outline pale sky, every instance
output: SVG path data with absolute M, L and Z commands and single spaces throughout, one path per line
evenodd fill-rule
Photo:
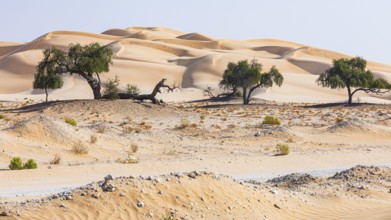
M 391 0 L 241 0 L 154 0 L 113 0 L 109 1 L 97 0 L 65 0 L 61 1 L 51 0 L 4 0 L 1 5 L 0 22 L 0 41 L 31 41 L 48 32 L 58 30 L 72 30 L 99 33 L 112 28 L 124 28 L 134 26 L 163 26 L 185 32 L 198 32 L 222 39 L 249 39 L 272 38 L 300 43 L 362 57 L 369 60 L 391 64 L 391 24 Z

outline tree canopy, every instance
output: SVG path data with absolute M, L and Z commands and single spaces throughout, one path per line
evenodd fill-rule
M 58 72 L 57 70 L 58 66 L 56 62 L 53 60 L 59 60 L 63 59 L 62 56 L 63 55 L 62 51 L 61 51 L 54 49 L 52 50 L 45 50 L 44 52 L 44 56 L 45 58 L 38 64 L 37 68 L 37 72 L 34 76 L 33 87 L 35 89 L 43 89 L 45 90 L 46 98 L 46 102 L 48 102 L 48 89 L 57 89 L 62 87 L 63 85 L 63 81 L 62 77 Z
M 94 99 L 101 99 L 101 82 L 99 74 L 103 72 L 108 72 L 109 68 L 112 63 L 112 50 L 107 46 L 102 46 L 97 43 L 93 43 L 83 46 L 77 43 L 78 44 L 70 44 L 67 52 L 54 48 L 46 49 L 44 52 L 44 59 L 38 64 L 37 73 L 41 72 L 61 74 L 64 73 L 77 74 L 87 80 L 88 83 L 93 91 Z
M 390 91 L 391 85 L 385 80 L 381 78 L 376 79 L 371 71 L 366 70 L 366 60 L 360 57 L 356 57 L 351 59 L 346 59 L 342 58 L 333 60 L 333 66 L 320 75 L 316 82 L 323 87 L 329 87 L 333 89 L 347 88 L 348 94 L 348 103 L 351 104 L 353 95 L 359 91 L 363 91 L 367 93 L 383 94 Z
M 251 95 L 255 89 L 262 87 L 267 88 L 272 87 L 274 83 L 279 86 L 281 86 L 283 82 L 283 76 L 274 65 L 268 72 L 262 73 L 262 65 L 260 64 L 254 59 L 250 63 L 246 60 L 239 61 L 236 63 L 231 62 L 227 64 L 227 68 L 224 72 L 223 77 L 219 84 L 222 89 L 231 90 L 234 94 L 238 88 L 242 88 L 243 92 L 242 96 L 243 98 L 243 104 L 249 104 Z

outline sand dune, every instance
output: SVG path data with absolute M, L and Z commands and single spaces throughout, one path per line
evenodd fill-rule
M 321 102 L 325 100 L 341 101 L 345 100 L 345 91 L 334 91 L 322 89 L 315 84 L 313 75 L 318 75 L 331 66 L 332 59 L 350 56 L 340 53 L 291 42 L 272 39 L 240 40 L 219 40 L 201 33 L 186 33 L 162 27 L 131 27 L 124 29 L 110 29 L 100 34 L 70 31 L 56 31 L 45 34 L 28 43 L 0 43 L 0 78 L 5 79 L 0 82 L 0 99 L 7 100 L 13 100 L 16 92 L 32 99 L 42 99 L 43 95 L 31 93 L 31 83 L 36 64 L 41 60 L 41 51 L 50 47 L 56 47 L 64 49 L 71 43 L 78 43 L 85 44 L 93 42 L 110 45 L 114 52 L 114 64 L 109 73 L 104 75 L 103 79 L 112 78 L 116 75 L 120 76 L 122 84 L 138 84 L 144 90 L 149 90 L 162 76 L 186 88 L 204 89 L 208 84 L 218 91 L 218 83 L 228 62 L 246 59 L 257 59 L 267 69 L 274 65 L 285 75 L 290 74 L 304 74 L 305 84 L 301 82 L 301 88 L 294 86 L 296 80 L 287 80 L 281 89 L 271 89 L 266 94 L 264 90 L 258 90 L 259 97 L 265 97 L 279 101 L 289 100 L 297 102 Z M 369 61 L 368 66 L 376 75 L 391 80 L 391 66 Z M 54 99 L 63 99 L 78 97 L 68 90 L 60 89 L 50 97 Z M 371 96 L 373 102 L 386 102 L 387 98 L 373 96 L 360 92 L 356 97 L 364 97 Z M 91 98 L 93 92 L 89 92 L 84 98 Z M 188 98 L 190 100 L 201 97 L 195 95 Z M 75 86 L 86 86 L 86 84 L 75 84 Z M 74 91 L 88 90 L 79 88 Z M 19 81 L 22 83 L 6 83 Z M 307 99 L 300 99 L 306 95 Z M 286 97 L 288 92 L 291 97 Z

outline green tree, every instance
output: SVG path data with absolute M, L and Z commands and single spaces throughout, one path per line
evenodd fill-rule
M 109 67 L 112 63 L 112 50 L 107 46 L 102 46 L 96 42 L 83 46 L 79 44 L 70 44 L 67 52 L 54 48 L 46 49 L 44 52 L 44 57 L 37 67 L 38 71 L 36 72 L 42 72 L 62 74 L 65 73 L 76 74 L 86 79 L 88 83 L 93 91 L 94 99 L 101 99 L 101 86 L 100 73 L 109 71 Z
M 375 79 L 373 73 L 366 69 L 366 60 L 360 57 L 356 57 L 351 59 L 333 59 L 333 66 L 320 75 L 316 82 L 323 87 L 329 87 L 333 89 L 347 88 L 348 96 L 348 103 L 351 104 L 353 95 L 359 91 L 363 91 L 367 93 L 374 93 L 379 95 L 390 91 L 391 85 L 385 80 L 381 78 Z
M 283 76 L 274 65 L 268 72 L 262 73 L 262 65 L 260 64 L 254 59 L 250 63 L 246 60 L 239 61 L 236 63 L 231 62 L 227 64 L 227 68 L 224 72 L 222 82 L 221 80 L 219 84 L 221 88 L 228 90 L 232 90 L 235 94 L 238 88 L 242 88 L 242 92 L 243 104 L 247 105 L 250 101 L 251 95 L 255 89 L 262 87 L 267 88 L 272 87 L 274 83 L 281 87 L 283 80 Z
M 48 89 L 57 89 L 63 87 L 63 81 L 62 77 L 57 70 L 59 67 L 55 60 L 62 60 L 64 55 L 62 51 L 55 49 L 50 50 L 44 50 L 44 59 L 38 64 L 37 68 L 37 72 L 34 76 L 33 89 L 44 89 L 46 96 L 46 102 L 48 102 Z

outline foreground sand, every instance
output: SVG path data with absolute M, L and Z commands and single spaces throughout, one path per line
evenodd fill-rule
M 263 183 L 268 179 L 296 172 L 307 173 L 316 176 L 331 176 L 337 171 L 341 171 L 360 164 L 365 165 L 390 166 L 391 145 L 391 111 L 389 106 L 364 104 L 350 107 L 339 105 L 317 106 L 260 102 L 250 106 L 239 105 L 240 101 L 182 103 L 160 106 L 126 100 L 108 101 L 81 100 L 41 104 L 6 102 L 1 103 L 4 119 L 0 120 L 0 165 L 4 170 L 0 171 L 0 186 L 2 210 L 11 210 L 14 218 L 18 210 L 22 218 L 77 218 L 104 219 L 108 217 L 163 219 L 174 213 L 176 218 L 195 219 L 203 217 L 207 219 L 312 219 L 316 217 L 320 219 L 386 219 L 390 217 L 390 172 L 388 168 L 373 168 L 359 167 L 349 172 L 346 178 L 339 179 L 299 178 L 299 188 L 295 179 L 288 178 L 288 188 L 279 182 Z M 136 179 L 119 179 L 112 182 L 118 189 L 108 194 L 96 186 L 100 198 L 91 198 L 92 191 L 88 191 L 86 196 L 79 196 L 83 190 L 72 191 L 73 200 L 62 201 L 57 199 L 34 205 L 17 205 L 8 202 L 40 198 L 42 194 L 55 193 L 101 180 L 108 174 L 116 177 L 133 175 Z M 24 159 L 33 158 L 37 160 L 39 168 L 34 170 L 10 171 L 6 169 L 10 160 L 13 156 L 20 156 Z M 265 115 L 274 115 L 282 120 L 281 126 L 265 126 L 260 124 Z M 276 156 L 276 144 L 288 143 L 292 152 L 286 156 Z M 195 171 L 208 171 L 195 179 L 167 174 Z M 74 154 L 71 148 L 80 144 L 88 148 L 88 153 L 83 155 Z M 78 123 L 76 127 L 63 122 L 65 117 L 74 118 Z M 56 153 L 61 156 L 61 162 L 57 165 L 49 164 Z M 261 184 L 241 184 L 237 181 L 260 180 Z M 136 205 L 139 200 L 145 203 L 145 207 L 139 209 Z M 131 163 L 123 163 L 131 155 Z M 96 142 L 91 142 L 92 135 L 97 138 Z M 232 179 L 218 174 L 230 175 Z M 148 176 L 152 176 L 152 180 L 146 180 Z M 66 208 L 60 207 L 63 202 Z

